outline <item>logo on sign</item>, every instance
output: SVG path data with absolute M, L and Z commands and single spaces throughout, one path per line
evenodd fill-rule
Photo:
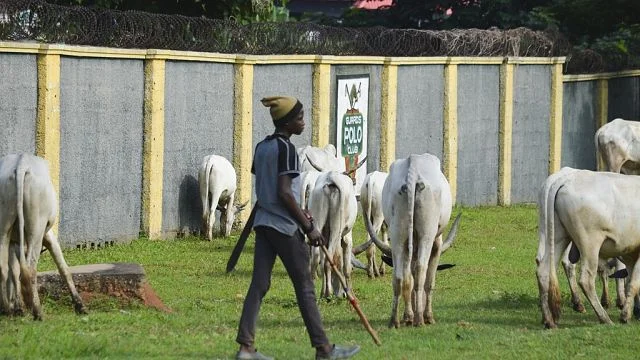
M 356 107 L 361 93 L 361 82 L 356 89 L 356 83 L 352 83 L 350 88 L 346 84 L 344 96 L 348 98 L 349 103 L 349 107 L 342 118 L 342 156 L 345 157 L 345 165 L 347 172 L 353 169 L 357 166 L 359 156 L 362 152 L 363 147 L 364 127 L 363 129 L 364 117 Z M 351 173 L 351 177 L 355 179 L 355 173 Z

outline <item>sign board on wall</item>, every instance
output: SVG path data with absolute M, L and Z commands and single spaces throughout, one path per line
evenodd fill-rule
M 358 164 L 367 154 L 368 105 L 369 77 L 368 73 L 361 75 L 353 75 L 337 76 L 336 106 L 337 138 L 337 156 L 345 161 L 345 169 L 349 171 L 356 168 Z M 356 172 L 350 175 L 356 180 L 356 191 L 358 194 L 361 185 L 366 175 L 366 171 L 367 167 L 365 162 Z

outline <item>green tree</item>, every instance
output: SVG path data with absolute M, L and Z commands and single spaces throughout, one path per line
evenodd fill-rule
M 241 22 L 266 21 L 289 21 L 288 12 L 286 8 L 287 0 L 173 0 L 169 1 L 163 0 L 47 0 L 51 3 L 68 6 L 76 5 L 126 11 L 127 10 L 134 10 L 166 14 L 176 14 L 193 17 L 204 17 L 214 19 L 235 19 Z M 267 6 L 255 6 L 261 4 Z

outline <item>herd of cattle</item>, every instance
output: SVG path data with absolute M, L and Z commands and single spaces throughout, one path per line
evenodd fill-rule
M 322 148 L 307 146 L 297 149 L 302 171 L 299 191 L 300 205 L 314 216 L 316 226 L 328 241 L 328 253 L 350 286 L 353 266 L 366 270 L 370 278 L 385 274 L 385 264 L 376 260 L 376 247 L 383 253 L 383 260 L 393 266 L 393 300 L 389 326 L 398 327 L 401 321 L 398 315 L 400 295 L 404 303 L 403 323 L 418 326 L 434 322 L 432 306 L 434 284 L 440 256 L 454 241 L 460 218 L 459 214 L 445 239 L 443 233 L 450 220 L 453 205 L 449 183 L 442 172 L 440 160 L 431 154 L 415 154 L 392 162 L 388 173 L 377 171 L 368 174 L 358 191 L 332 144 Z M 548 177 L 541 188 L 538 201 L 539 223 L 539 246 L 536 258 L 540 301 L 544 326 L 554 328 L 559 317 L 560 299 L 556 267 L 561 260 L 569 282 L 574 309 L 584 311 L 577 289 L 578 283 L 602 323 L 612 323 L 604 308 L 610 304 L 606 282 L 610 267 L 615 266 L 617 278 L 627 274 L 629 280 L 617 279 L 617 305 L 622 308 L 621 320 L 627 323 L 636 304 L 640 285 L 640 223 L 637 218 L 640 213 L 640 177 L 631 175 L 640 175 L 640 123 L 615 118 L 596 132 L 596 148 L 609 173 L 566 168 Z M 58 242 L 51 228 L 56 219 L 57 201 L 46 161 L 33 155 L 19 154 L 1 157 L 0 165 L 0 312 L 6 314 L 21 314 L 26 306 L 37 320 L 43 318 L 37 290 L 37 264 L 42 248 L 48 249 L 68 287 L 77 313 L 85 313 L 86 309 L 75 287 Z M 210 155 L 204 158 L 199 170 L 199 183 L 203 210 L 202 233 L 209 241 L 213 238 L 216 210 L 220 211 L 220 234 L 229 236 L 237 213 L 248 205 L 235 206 L 236 174 L 230 162 L 222 156 Z M 322 277 L 321 297 L 342 296 L 344 291 L 323 252 L 311 247 L 310 271 L 314 279 Z M 367 236 L 365 243 L 354 247 L 352 233 L 358 211 L 358 194 Z M 598 300 L 595 288 L 596 274 L 603 280 L 603 298 Z M 360 263 L 355 256 L 366 251 L 367 265 Z M 576 281 L 576 264 L 581 261 L 580 279 Z

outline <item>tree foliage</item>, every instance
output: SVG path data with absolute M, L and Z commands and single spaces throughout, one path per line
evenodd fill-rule
M 282 18 L 283 8 L 286 4 L 286 0 L 275 1 L 271 0 L 265 1 L 270 4 L 269 9 L 269 13 L 265 14 L 257 13 L 254 8 L 251 0 L 135 0 L 47 0 L 48 2 L 60 5 L 70 5 L 93 6 L 116 10 L 134 10 L 166 14 L 176 14 L 193 17 L 204 17 L 214 19 L 235 19 L 241 22 L 277 20 Z

